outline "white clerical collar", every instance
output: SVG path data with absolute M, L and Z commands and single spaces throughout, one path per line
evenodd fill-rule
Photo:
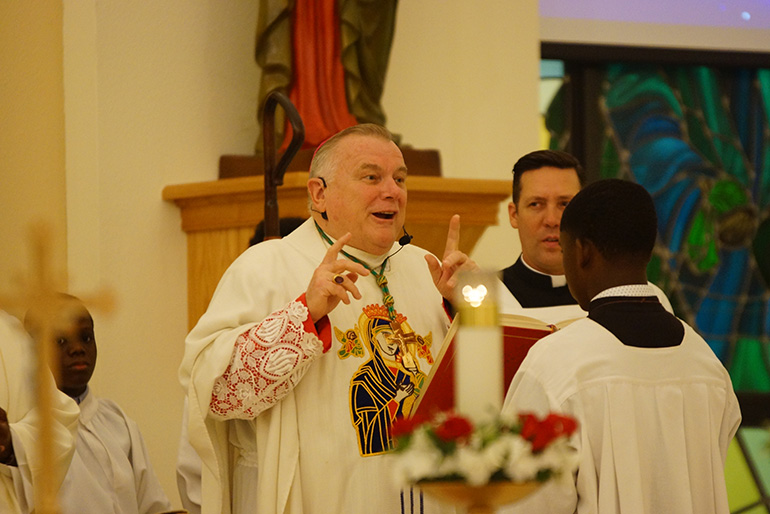
M 344 246 L 343 250 L 363 263 L 371 269 L 376 269 L 380 267 L 386 259 L 388 259 L 385 266 L 384 271 L 389 272 L 391 269 L 391 261 L 389 258 L 396 254 L 402 247 L 397 242 L 396 241 L 391 248 L 390 252 L 378 255 L 369 253 L 351 246 Z
M 551 284 L 553 288 L 561 287 L 567 284 L 565 275 L 552 275 L 545 273 L 539 271 L 531 267 L 525 260 L 522 255 L 521 260 L 525 267 L 531 271 L 537 274 L 547 277 L 551 278 Z
M 389 252 L 378 255 L 369 253 L 365 251 L 356 248 L 349 245 L 345 245 L 342 250 L 352 256 L 361 261 L 371 268 L 376 268 L 382 265 L 383 261 L 387 258 L 393 255 L 402 248 L 397 241 L 394 241 Z M 322 239 L 329 238 L 325 242 L 330 246 L 336 242 L 336 239 L 327 234 L 316 224 L 317 231 Z M 387 262 L 386 270 L 390 270 L 390 261 Z
M 656 296 L 655 290 L 648 284 L 631 284 L 629 285 L 617 286 L 605 290 L 596 295 L 591 301 L 606 297 L 643 297 Z

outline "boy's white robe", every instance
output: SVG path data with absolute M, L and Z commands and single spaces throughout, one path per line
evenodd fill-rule
M 704 340 L 685 324 L 685 336 L 680 346 L 661 348 L 643 348 L 627 346 L 596 322 L 587 318 L 575 322 L 538 342 L 529 352 L 511 384 L 503 410 L 507 412 L 534 412 L 541 416 L 552 410 L 577 417 L 580 425 L 572 440 L 580 455 L 579 471 L 573 487 L 562 489 L 550 484 L 505 513 L 573 513 L 630 514 L 696 514 L 729 513 L 723 474 L 727 448 L 739 425 L 741 416 L 728 373 Z
M 0 512 L 12 514 L 30 512 L 34 507 L 34 489 L 42 471 L 38 448 L 40 437 L 39 417 L 35 407 L 35 367 L 36 359 L 33 343 L 15 317 L 0 310 L 0 407 L 6 410 L 12 437 L 17 466 L 0 465 Z M 63 480 L 74 451 L 78 414 L 79 410 L 75 402 L 57 389 L 51 375 L 49 385 L 51 390 L 53 411 L 52 442 L 54 461 L 52 472 L 57 489 Z
M 115 402 L 98 397 L 90 390 L 80 404 L 81 413 L 75 454 L 59 494 L 61 514 L 97 513 L 102 514 L 154 514 L 171 509 L 170 503 L 151 466 L 146 447 L 136 422 L 127 416 Z

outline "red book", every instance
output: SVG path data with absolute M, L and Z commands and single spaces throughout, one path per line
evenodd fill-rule
M 412 417 L 417 415 L 429 417 L 432 412 L 453 409 L 455 404 L 454 391 L 455 372 L 454 374 L 455 338 L 459 322 L 456 315 L 445 338 L 441 349 L 423 385 L 421 394 L 416 401 L 412 410 Z M 555 325 L 551 325 L 527 316 L 504 314 L 499 316 L 503 335 L 503 356 L 504 360 L 503 373 L 503 397 L 506 393 L 513 377 L 532 346 L 541 338 L 569 324 L 574 320 L 566 320 Z

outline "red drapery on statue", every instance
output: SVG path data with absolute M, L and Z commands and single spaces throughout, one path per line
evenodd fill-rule
M 293 13 L 292 45 L 294 61 L 293 72 L 293 84 L 289 96 L 302 117 L 305 128 L 305 140 L 304 147 L 315 147 L 331 135 L 345 128 L 356 124 L 357 120 L 349 111 L 347 102 L 345 84 L 345 74 L 340 57 L 340 26 L 335 0 L 297 0 Z

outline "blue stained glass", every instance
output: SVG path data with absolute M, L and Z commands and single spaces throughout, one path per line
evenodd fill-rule
M 692 166 L 699 166 L 702 162 L 699 156 L 690 150 L 689 146 L 679 138 L 663 137 L 657 140 L 646 143 L 635 149 L 630 158 L 630 165 L 635 176 L 645 178 L 640 181 L 651 194 L 655 194 L 685 168 Z
M 704 66 L 664 66 L 615 63 L 607 65 L 602 87 L 602 127 L 617 145 L 617 153 L 603 156 L 603 176 L 613 175 L 637 181 L 653 193 L 658 217 L 658 244 L 655 254 L 662 264 L 655 268 L 656 280 L 665 289 L 677 313 L 705 337 L 717 356 L 728 364 L 736 389 L 770 391 L 770 188 L 770 69 L 709 68 Z M 731 506 L 732 511 L 747 514 L 769 513 L 770 473 L 759 472 L 756 478 L 760 496 Z M 762 429 L 763 440 L 752 448 L 746 443 L 747 456 L 755 465 L 770 469 L 768 431 Z M 730 182 L 742 183 L 748 196 L 745 210 L 723 185 Z
M 770 305 L 765 301 L 765 310 L 763 322 L 764 326 L 761 334 L 764 334 L 765 338 L 767 338 L 770 331 Z
M 697 317 L 696 322 L 702 333 L 709 343 L 721 339 L 731 332 L 733 317 L 737 305 L 737 301 L 727 301 L 718 297 L 705 297 L 700 305 Z
M 764 311 L 764 303 L 761 298 L 749 298 L 744 306 L 739 325 L 739 332 L 744 334 L 761 333 L 763 328 L 762 325 L 762 319 Z
M 698 288 L 682 284 L 680 287 L 680 292 L 684 299 L 685 303 L 689 306 L 697 313 L 703 300 L 702 291 Z M 691 324 L 696 325 L 696 320 L 694 319 L 690 319 Z
M 678 212 L 672 212 L 673 217 L 668 215 L 658 222 L 670 225 L 670 230 L 669 249 L 673 252 L 678 253 L 681 249 L 682 243 L 686 238 L 691 214 L 699 203 L 701 198 L 701 194 L 700 190 L 696 188 L 690 192 L 687 196 L 682 195 L 684 199 Z M 669 231 L 664 228 L 660 229 L 660 234 L 665 234 Z
M 750 127 L 750 116 L 749 101 L 751 93 L 751 77 L 747 70 L 740 70 L 736 73 L 736 77 L 731 94 L 731 112 L 737 132 L 743 148 L 751 148 L 750 139 L 753 131 Z
M 656 115 L 652 115 L 644 121 L 629 139 L 629 144 L 634 145 L 642 144 L 651 138 L 659 139 L 662 136 L 681 137 L 681 130 L 678 122 L 668 116 Z
M 549 60 L 543 59 L 540 63 L 540 75 L 541 79 L 545 79 L 550 78 L 555 79 L 564 77 L 564 61 L 558 60 Z
M 632 178 L 653 194 L 659 218 L 659 255 L 664 256 L 667 265 L 661 269 L 661 283 L 670 285 L 668 292 L 680 315 L 702 333 L 717 354 L 727 362 L 737 346 L 749 341 L 768 341 L 770 325 L 770 295 L 754 258 L 751 226 L 760 226 L 770 213 L 770 134 L 765 133 L 770 115 L 770 70 L 722 70 L 700 66 L 659 68 L 629 64 L 608 66 L 604 85 L 606 113 L 605 122 L 619 144 L 618 153 L 628 155 L 627 167 L 619 168 L 624 175 L 630 167 Z M 724 183 L 739 181 L 750 195 L 747 211 L 733 211 L 738 205 L 719 203 L 727 217 L 723 220 L 715 217 L 712 196 L 725 201 Z
M 718 358 L 723 361 L 725 361 L 729 354 L 729 342 L 725 339 L 720 339 L 712 338 L 707 341 L 709 346 L 717 357 Z
M 625 79 L 620 79 L 611 90 L 607 92 L 606 101 L 608 106 L 613 107 L 634 101 L 638 102 L 640 98 L 647 95 L 664 104 L 678 116 L 683 114 L 678 100 L 673 92 L 663 84 L 655 74 L 641 74 L 636 76 L 632 75 Z
M 657 115 L 662 112 L 668 112 L 667 106 L 664 103 L 652 98 L 640 105 L 636 105 L 625 108 L 620 108 L 613 113 L 613 122 L 617 124 L 619 130 L 617 133 L 621 138 L 621 143 L 626 146 L 630 146 L 627 139 L 646 118 L 653 115 Z
M 767 306 L 766 296 L 762 280 L 755 271 L 752 278 L 746 300 L 746 304 L 741 315 L 739 327 L 739 333 L 742 335 L 755 336 L 759 334 L 763 334 L 767 337 Z
M 713 294 L 724 296 L 731 296 L 738 295 L 744 288 L 744 276 L 745 272 L 748 268 L 749 251 L 746 247 L 730 251 L 725 251 L 721 252 L 721 265 L 716 274 L 709 292 Z
M 763 162 L 761 166 L 757 165 L 757 182 L 759 182 L 758 191 L 755 196 L 758 200 L 758 205 L 763 207 L 770 204 L 770 147 L 765 147 L 763 153 Z

